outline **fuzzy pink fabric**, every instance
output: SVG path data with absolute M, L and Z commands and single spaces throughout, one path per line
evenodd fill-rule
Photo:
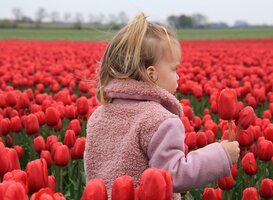
M 101 178 L 105 181 L 108 192 L 109 200 L 111 196 L 111 189 L 113 181 L 119 176 L 128 175 L 132 177 L 134 181 L 135 187 L 139 184 L 140 176 L 149 166 L 149 159 L 147 153 L 149 143 L 153 135 L 157 130 L 162 122 L 170 118 L 179 118 L 182 114 L 182 108 L 178 100 L 169 92 L 153 84 L 149 84 L 141 81 L 131 80 L 122 80 L 114 79 L 105 87 L 105 94 L 110 98 L 114 99 L 113 103 L 100 106 L 91 116 L 88 121 L 87 128 L 87 138 L 84 156 L 84 163 L 87 181 L 94 178 Z M 125 100 L 124 103 L 119 103 L 120 99 Z

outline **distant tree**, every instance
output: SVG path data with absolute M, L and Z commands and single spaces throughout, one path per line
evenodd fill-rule
M 178 16 L 171 16 L 167 18 L 167 20 L 170 26 L 172 26 L 179 29 L 180 28 L 189 28 L 193 27 L 193 22 L 191 17 L 183 14 L 177 17 Z
M 14 23 L 15 27 L 17 27 L 18 23 L 18 22 L 22 20 L 23 14 L 22 10 L 19 8 L 13 8 L 12 11 L 13 14 L 15 19 L 15 25 Z
M 91 24 L 95 24 L 96 22 L 96 16 L 92 14 L 89 14 L 88 17 L 88 22 Z
M 121 25 L 127 24 L 129 20 L 128 16 L 127 15 L 124 11 L 123 11 L 119 13 L 117 17 L 117 23 Z
M 82 29 L 82 25 L 84 20 L 83 15 L 80 13 L 76 13 L 75 17 L 74 28 L 77 29 Z
M 52 23 L 56 23 L 60 22 L 60 15 L 57 11 L 53 11 L 53 13 L 52 11 L 50 15 L 51 21 Z
M 173 15 L 172 15 L 168 17 L 167 20 L 168 24 L 172 27 L 178 28 L 179 26 L 179 22 L 178 17 L 177 17 Z
M 71 18 L 71 13 L 68 12 L 64 13 L 64 17 L 63 15 L 64 21 L 65 23 L 69 23 Z
M 39 28 L 40 27 L 43 20 L 47 17 L 47 13 L 45 9 L 43 8 L 39 8 L 36 13 L 36 27 Z
M 201 28 L 202 27 L 206 27 L 208 23 L 207 17 L 199 13 L 195 14 L 194 13 L 191 17 L 192 19 L 192 23 L 193 27 Z
M 107 20 L 109 24 L 116 24 L 117 20 L 117 17 L 114 15 L 116 14 L 110 13 L 108 17 L 108 20 Z
M 177 28 L 189 28 L 193 27 L 193 22 L 191 17 L 185 15 L 181 15 L 178 17 L 179 23 L 179 27 Z

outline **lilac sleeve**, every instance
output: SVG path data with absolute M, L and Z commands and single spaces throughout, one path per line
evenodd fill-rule
M 191 190 L 207 184 L 216 180 L 224 176 L 228 176 L 230 172 L 231 163 L 229 155 L 226 152 L 223 146 L 219 143 L 213 143 L 199 149 L 189 152 L 185 157 L 184 150 L 184 144 L 185 132 L 183 124 L 179 118 L 169 118 L 163 122 L 153 136 L 148 146 L 148 150 L 149 166 L 168 170 L 172 175 L 174 192 L 181 192 Z

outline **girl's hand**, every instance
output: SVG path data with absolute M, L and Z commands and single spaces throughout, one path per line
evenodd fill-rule
M 229 155 L 231 159 L 232 163 L 236 163 L 238 159 L 240 154 L 239 155 L 240 151 L 239 144 L 237 141 L 229 142 L 226 140 L 222 141 L 221 143 L 224 147 L 226 151 Z

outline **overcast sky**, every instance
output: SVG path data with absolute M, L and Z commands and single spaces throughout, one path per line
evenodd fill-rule
M 229 25 L 233 25 L 236 20 L 243 20 L 248 22 L 251 24 L 266 24 L 273 25 L 273 0 L 138 0 L 136 1 L 128 0 L 51 0 L 0 0 L 0 18 L 14 18 L 12 12 L 12 8 L 21 8 L 21 9 L 25 15 L 34 18 L 36 11 L 41 7 L 45 8 L 48 13 L 55 11 L 59 12 L 62 17 L 67 11 L 73 15 L 77 13 L 81 13 L 87 22 L 89 14 L 98 15 L 102 13 L 108 18 L 110 13 L 117 15 L 120 11 L 125 11 L 130 20 L 138 11 L 143 11 L 145 14 L 158 21 L 162 21 L 171 15 L 179 15 L 183 14 L 190 15 L 196 13 L 200 13 L 206 16 L 209 22 L 220 22 L 220 21 L 228 23 Z

